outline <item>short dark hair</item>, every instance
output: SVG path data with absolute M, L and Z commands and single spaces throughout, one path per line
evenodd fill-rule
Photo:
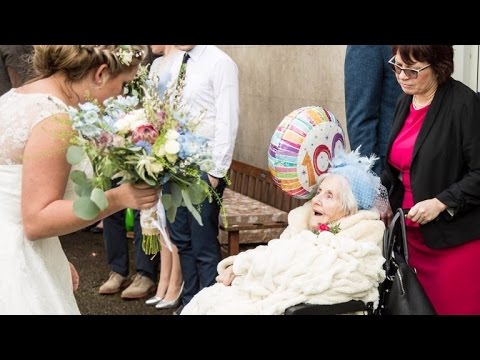
M 398 51 L 402 59 L 407 65 L 410 65 L 417 61 L 421 62 L 425 62 L 431 65 L 432 70 L 438 75 L 438 85 L 441 85 L 449 79 L 454 70 L 453 53 L 453 45 L 395 45 L 391 48 L 394 56 Z

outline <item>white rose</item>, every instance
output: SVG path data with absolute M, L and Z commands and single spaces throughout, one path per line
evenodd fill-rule
M 160 145 L 157 150 L 156 153 L 156 154 L 158 157 L 162 157 L 166 154 L 165 149 L 165 145 Z
M 174 155 L 178 153 L 180 150 L 180 145 L 177 141 L 173 140 L 167 140 L 165 144 L 165 152 L 170 155 Z
M 169 129 L 166 134 L 166 139 L 171 140 L 175 140 L 179 137 L 179 133 L 176 131 L 172 129 Z
M 168 154 L 167 153 L 166 157 L 169 162 L 173 164 L 175 163 L 178 158 L 176 155 Z
M 137 128 L 141 125 L 147 124 L 145 113 L 143 109 L 139 109 L 131 112 L 127 114 L 119 120 L 115 122 L 115 126 L 117 130 L 120 134 L 125 133 L 132 131 Z
M 128 132 L 129 128 L 126 116 L 120 119 L 115 122 L 115 127 L 118 133 L 122 134 Z

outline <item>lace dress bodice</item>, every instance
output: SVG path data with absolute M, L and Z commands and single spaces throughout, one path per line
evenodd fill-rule
M 42 120 L 53 115 L 67 112 L 67 106 L 59 99 L 47 94 L 35 93 L 37 94 L 23 94 L 19 93 L 12 89 L 0 98 L 0 165 L 9 165 L 22 164 L 22 157 L 28 139 L 32 129 L 36 125 Z
M 66 112 L 66 105 L 58 99 L 45 94 L 21 94 L 12 89 L 0 98 L 0 227 L 2 231 L 0 237 L 0 314 L 80 314 L 73 292 L 69 264 L 58 237 L 53 237 L 31 241 L 25 237 L 21 211 L 22 185 L 22 159 L 24 150 L 33 128 L 45 118 Z

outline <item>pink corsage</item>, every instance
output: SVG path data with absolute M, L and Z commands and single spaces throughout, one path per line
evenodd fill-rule
M 331 234 L 336 234 L 340 231 L 340 227 L 338 223 L 333 225 L 325 224 L 318 224 L 316 229 L 312 232 L 317 235 L 324 231 L 327 231 L 333 233 Z

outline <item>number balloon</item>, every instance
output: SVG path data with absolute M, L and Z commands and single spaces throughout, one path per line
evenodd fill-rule
M 327 171 L 330 165 L 330 161 L 339 148 L 345 149 L 344 133 L 338 120 L 326 109 L 316 106 L 310 106 L 298 109 L 287 115 L 281 122 L 273 134 L 268 153 L 268 165 L 274 180 L 283 191 L 296 198 L 307 199 L 313 197 L 316 191 L 316 181 L 319 176 Z

